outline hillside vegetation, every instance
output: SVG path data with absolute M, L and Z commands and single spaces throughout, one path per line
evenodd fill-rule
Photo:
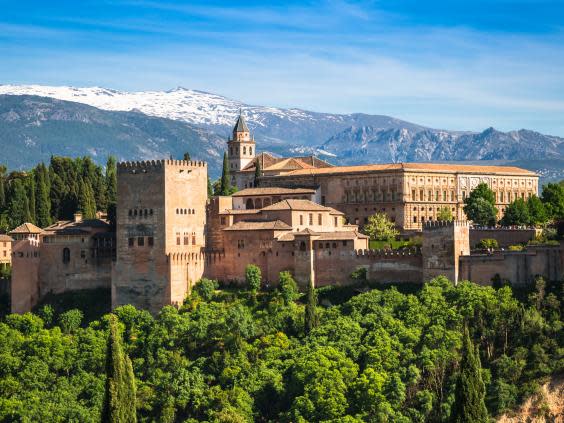
M 456 287 L 443 277 L 435 279 L 412 293 L 401 293 L 397 288 L 375 289 L 338 301 L 337 288 L 328 289 L 334 306 L 315 309 L 316 318 L 308 320 L 309 334 L 304 334 L 304 306 L 287 274 L 280 290 L 261 292 L 217 288 L 211 281 L 201 281 L 180 310 L 166 306 L 156 317 L 128 305 L 114 310 L 122 329 L 124 350 L 132 361 L 137 387 L 136 405 L 138 421 L 184 422 L 197 421 L 234 422 L 256 421 L 261 422 L 435 422 L 448 420 L 455 407 L 461 364 L 467 373 L 469 368 L 460 358 L 465 325 L 471 338 L 464 343 L 466 349 L 476 345 L 482 369 L 472 375 L 485 389 L 485 401 L 490 417 L 511 411 L 537 391 L 550 376 L 563 371 L 563 336 L 561 316 L 561 284 L 550 287 L 541 279 L 530 292 L 513 292 L 511 287 L 496 289 L 463 282 Z M 32 314 L 6 316 L 0 324 L 0 421 L 99 421 L 104 395 L 108 314 L 92 322 L 82 321 L 82 312 L 76 309 L 59 312 L 47 305 Z M 538 407 L 538 414 L 550 417 L 548 407 Z M 320 291 L 319 303 L 328 304 L 324 290 Z M 79 301 L 74 307 L 84 308 Z

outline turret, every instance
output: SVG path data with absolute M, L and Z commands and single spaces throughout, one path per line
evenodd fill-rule
M 232 138 L 228 142 L 228 155 L 230 170 L 232 172 L 236 172 L 240 171 L 248 165 L 255 158 L 255 143 L 253 138 L 251 137 L 249 129 L 241 112 L 240 112 L 236 123 L 233 129 Z

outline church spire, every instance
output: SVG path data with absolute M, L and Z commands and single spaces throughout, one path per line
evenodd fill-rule
M 249 129 L 242 114 L 242 110 L 240 108 L 239 110 L 239 115 L 237 121 L 233 130 L 234 133 L 249 132 Z

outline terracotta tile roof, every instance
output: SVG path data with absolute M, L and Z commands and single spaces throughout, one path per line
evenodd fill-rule
M 259 230 L 291 230 L 292 228 L 284 222 L 279 220 L 273 221 L 244 221 L 238 222 L 231 226 L 224 229 L 226 231 L 236 231 Z
M 286 199 L 279 202 L 273 204 L 269 206 L 263 208 L 262 211 L 281 210 L 289 210 L 312 211 L 327 211 L 333 214 L 344 214 L 332 208 L 320 205 L 309 200 L 297 199 Z
M 10 234 L 37 234 L 42 233 L 42 229 L 31 223 L 26 222 L 21 225 L 17 227 L 13 230 L 8 233 Z
M 256 214 L 260 212 L 260 210 L 258 209 L 226 209 L 218 213 L 221 215 L 237 215 L 252 214 Z
M 528 170 L 512 166 L 469 165 L 432 163 L 392 163 L 390 164 L 381 164 L 350 166 L 343 166 L 326 168 L 306 169 L 295 170 L 281 176 L 308 175 L 339 174 L 346 173 L 363 173 L 381 171 L 397 171 L 395 170 L 452 173 L 486 173 L 507 175 L 528 176 L 539 176 L 535 173 Z
M 369 239 L 369 237 L 357 231 L 346 231 L 324 232 L 316 232 L 308 229 L 298 232 L 293 232 L 284 234 L 277 239 L 280 241 L 293 241 L 296 235 L 305 235 L 307 234 L 318 237 L 316 240 L 328 241 L 339 240 Z
M 258 160 L 262 171 L 287 170 L 290 171 L 294 169 L 308 169 L 334 167 L 333 165 L 314 156 L 282 157 L 278 158 L 268 153 L 260 153 L 255 159 L 241 170 L 250 172 L 255 170 L 256 162 Z
M 9 242 L 13 241 L 13 237 L 12 239 L 9 235 L 1 234 L 0 235 L 0 242 Z
M 233 194 L 233 197 L 256 196 L 278 195 L 299 194 L 315 194 L 315 190 L 306 188 L 290 188 L 270 187 L 266 187 L 260 188 L 250 188 L 244 189 Z
M 109 229 L 111 227 L 107 221 L 99 219 L 87 219 L 77 222 L 73 220 L 65 221 L 59 221 L 54 224 L 49 226 L 44 229 L 44 233 L 47 235 L 78 235 L 89 234 L 92 229 Z

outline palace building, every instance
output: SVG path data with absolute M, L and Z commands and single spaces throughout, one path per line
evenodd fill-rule
M 112 307 L 128 304 L 156 313 L 165 305 L 181 305 L 195 283 L 204 276 L 225 282 L 243 283 L 247 264 L 260 266 L 263 283 L 276 284 L 280 271 L 290 271 L 303 288 L 311 280 L 316 286 L 352 283 L 351 273 L 360 268 L 365 269 L 369 281 L 391 283 L 422 283 L 438 275 L 444 275 L 455 282 L 466 278 L 488 285 L 494 277 L 510 280 L 514 284 L 530 283 L 537 274 L 556 281 L 564 276 L 564 246 L 534 246 L 522 251 L 473 252 L 470 246 L 482 237 L 498 239 L 500 244 L 525 242 L 535 236 L 535 230 L 472 228 L 463 213 L 463 201 L 480 182 L 486 182 L 495 193 L 500 214 L 512 200 L 538 194 L 538 175 L 516 167 L 412 163 L 401 163 L 338 167 L 312 157 L 276 158 L 266 153 L 257 154 L 255 142 L 241 114 L 226 145 L 234 183 L 241 189 L 232 196 L 207 197 L 207 164 L 199 161 L 165 160 L 119 163 L 117 168 L 118 192 L 115 231 L 103 220 L 83 220 L 79 214 L 71 221 L 60 222 L 43 229 L 30 224 L 21 225 L 0 241 L 11 239 L 12 284 L 12 312 L 29 312 L 46 294 L 101 287 L 111 289 Z M 374 212 L 385 212 L 404 233 L 416 232 L 422 236 L 422 246 L 396 250 L 371 250 L 361 227 Z M 438 212 L 447 206 L 455 221 L 438 221 Z
M 383 211 L 401 229 L 406 231 L 421 230 L 425 222 L 436 221 L 441 208 L 448 208 L 455 219 L 466 219 L 463 210 L 465 197 L 480 183 L 485 182 L 494 192 L 499 213 L 498 218 L 502 217 L 506 206 L 517 198 L 527 198 L 538 193 L 538 176 L 533 172 L 515 167 L 425 163 L 401 163 L 348 166 L 335 166 L 314 157 L 276 158 L 267 153 L 256 154 L 256 144 L 241 114 L 233 131 L 233 139 L 228 142 L 228 155 L 230 159 L 233 182 L 240 191 L 252 187 L 264 187 L 313 190 L 320 203 L 342 211 L 350 223 L 363 226 L 372 214 Z M 255 172 L 258 165 L 261 176 L 256 181 Z

